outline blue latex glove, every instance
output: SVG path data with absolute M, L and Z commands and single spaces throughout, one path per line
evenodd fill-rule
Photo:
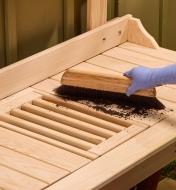
M 132 84 L 128 89 L 126 94 L 129 96 L 135 93 L 136 91 L 144 89 L 152 88 L 163 85 L 168 84 L 176 84 L 176 64 L 173 64 L 166 67 L 158 68 L 149 68 L 140 66 L 132 69 L 131 70 L 124 73 L 124 75 L 130 78 L 132 78 Z

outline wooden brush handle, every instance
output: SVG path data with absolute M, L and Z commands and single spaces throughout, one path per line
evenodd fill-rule
M 62 85 L 66 85 L 78 87 L 94 89 L 99 90 L 114 92 L 121 93 L 126 93 L 126 92 L 132 81 L 128 78 L 124 76 L 114 72 L 114 74 L 108 74 L 92 72 L 76 70 L 74 69 L 70 69 L 65 72 L 62 77 L 61 82 Z M 156 90 L 154 89 L 147 89 L 145 90 L 141 90 L 136 92 L 135 95 L 150 97 L 155 97 L 156 95 Z

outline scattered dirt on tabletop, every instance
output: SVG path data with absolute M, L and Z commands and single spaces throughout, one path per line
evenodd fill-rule
M 163 104 L 158 100 L 155 98 L 147 98 L 139 96 L 134 96 L 128 97 L 124 94 L 115 93 L 103 91 L 92 90 L 88 89 L 82 90 L 84 89 L 76 87 L 60 86 L 56 91 L 59 96 L 61 96 L 65 100 L 70 100 L 78 102 L 94 109 L 98 111 L 101 111 L 108 114 L 122 118 L 129 119 L 132 117 L 139 117 L 145 118 L 150 117 L 156 114 L 158 118 L 162 118 L 163 114 L 172 110 L 167 110 Z

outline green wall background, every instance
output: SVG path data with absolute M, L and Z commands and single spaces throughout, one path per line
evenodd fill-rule
M 86 31 L 86 0 L 13 0 L 0 0 L 0 68 L 22 59 L 64 41 Z M 160 45 L 169 49 L 176 50 L 176 36 L 175 38 L 176 30 L 175 24 L 176 10 L 176 0 L 108 0 L 108 18 L 109 20 L 115 17 L 124 15 L 125 14 L 131 14 L 135 17 L 140 18 L 145 27 L 151 35 L 153 35 Z

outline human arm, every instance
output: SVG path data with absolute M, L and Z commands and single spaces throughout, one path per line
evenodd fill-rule
M 132 69 L 131 70 L 124 73 L 124 75 L 130 78 L 132 78 L 132 83 L 130 87 L 128 88 L 127 92 L 127 96 L 129 96 L 135 93 L 136 91 L 144 89 L 152 88 L 163 85 L 168 84 L 176 84 L 176 64 L 173 64 L 168 66 L 160 68 L 152 68 L 144 67 L 140 66 Z

